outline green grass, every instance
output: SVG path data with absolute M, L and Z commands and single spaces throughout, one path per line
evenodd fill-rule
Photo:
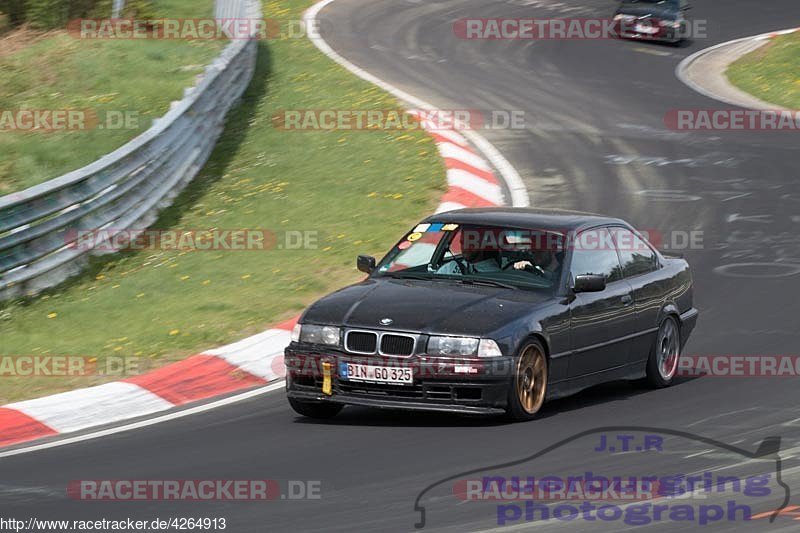
M 58 32 L 0 60 L 0 110 L 37 109 L 53 109 L 94 110 L 99 117 L 105 117 L 108 111 L 133 112 L 136 122 L 123 129 L 88 129 L 47 132 L 0 131 L 0 195 L 23 189 L 83 166 L 122 145 L 149 127 L 153 120 L 167 112 L 171 101 L 182 99 L 184 88 L 194 86 L 196 77 L 224 46 L 222 41 L 97 40 L 79 39 L 64 32 Z M 213 0 L 155 0 L 153 5 L 161 17 L 208 17 L 213 15 Z
M 354 268 L 357 253 L 381 255 L 418 219 L 432 211 L 445 188 L 444 169 L 432 140 L 421 131 L 369 131 L 296 132 L 279 130 L 271 125 L 273 112 L 290 109 L 396 109 L 399 105 L 391 96 L 356 78 L 324 56 L 306 38 L 260 43 L 257 71 L 240 107 L 230 113 L 225 131 L 208 165 L 154 226 L 159 229 L 262 228 L 279 234 L 285 230 L 318 231 L 318 249 L 210 252 L 154 252 L 130 253 L 97 260 L 89 271 L 66 286 L 25 302 L 16 302 L 0 308 L 0 354 L 78 354 L 103 358 L 110 355 L 142 357 L 156 366 L 252 334 L 297 313 L 322 294 L 364 277 Z M 0 388 L 0 401 L 30 397 L 99 380 L 45 378 L 6 380 Z M 297 19 L 312 0 L 277 0 L 265 3 L 265 17 Z
M 739 59 L 729 67 L 726 73 L 728 77 L 733 84 L 765 101 L 792 109 L 800 109 L 800 31 L 792 34 L 777 37 L 764 46 Z

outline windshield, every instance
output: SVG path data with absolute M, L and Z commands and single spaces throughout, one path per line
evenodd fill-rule
M 557 286 L 560 279 L 564 254 L 563 237 L 556 232 L 503 227 L 433 223 L 419 224 L 401 240 L 377 266 L 375 276 L 445 280 L 494 285 L 500 287 L 551 291 Z

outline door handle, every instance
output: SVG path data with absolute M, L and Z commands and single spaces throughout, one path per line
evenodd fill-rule
M 622 302 L 624 306 L 630 306 L 633 302 L 633 298 L 629 295 L 623 295 L 621 298 L 621 302 Z

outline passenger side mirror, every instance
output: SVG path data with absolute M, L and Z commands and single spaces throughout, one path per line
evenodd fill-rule
M 575 277 L 574 289 L 573 287 L 574 293 L 587 292 L 600 292 L 606 289 L 606 283 L 605 276 L 599 275 L 579 275 Z
M 359 255 L 357 259 L 357 269 L 365 273 L 370 274 L 375 270 L 376 264 L 376 260 L 374 257 L 365 255 Z

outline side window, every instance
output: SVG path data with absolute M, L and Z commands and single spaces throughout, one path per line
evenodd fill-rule
M 623 279 L 619 259 L 611 236 L 606 228 L 583 231 L 575 240 L 571 266 L 571 272 L 573 276 L 592 274 L 605 276 L 607 283 Z
M 629 230 L 622 228 L 614 228 L 612 231 L 620 257 L 624 276 L 631 277 L 654 271 L 657 267 L 657 259 L 656 255 L 647 243 Z

